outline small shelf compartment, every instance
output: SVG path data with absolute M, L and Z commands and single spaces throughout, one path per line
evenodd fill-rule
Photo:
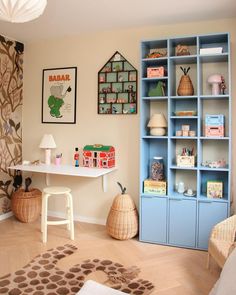
M 200 198 L 204 200 L 215 201 L 229 201 L 229 197 L 228 193 L 229 189 L 228 185 L 229 183 L 229 172 L 225 171 L 211 171 L 201 170 L 200 173 Z M 222 198 L 208 198 L 207 195 L 207 183 L 208 181 L 213 182 L 222 182 L 223 184 L 223 193 Z
M 167 44 L 167 40 L 151 40 L 147 41 L 143 41 L 141 45 L 142 59 L 147 59 L 151 60 L 161 58 L 168 56 Z
M 167 166 L 168 168 L 167 157 L 167 146 L 168 142 L 167 139 L 158 138 L 158 139 L 154 138 L 150 138 L 146 139 L 142 139 L 142 149 L 141 153 L 143 158 L 143 164 L 144 164 L 142 168 L 141 175 L 142 185 L 141 183 L 142 188 L 141 188 L 143 193 L 143 188 L 144 180 L 149 179 L 150 177 L 150 164 L 154 156 L 155 157 L 162 157 L 163 159 L 164 165 L 164 169 L 165 181 L 169 182 L 168 181 L 168 173 Z
M 175 169 L 173 166 L 173 170 L 171 167 L 170 173 L 169 184 L 169 188 L 168 193 L 170 197 L 181 198 L 186 198 L 188 199 L 190 197 L 185 197 L 183 193 L 178 193 L 178 184 L 183 181 L 185 190 L 186 192 L 188 189 L 192 189 L 192 191 L 196 192 L 196 194 L 194 198 L 196 198 L 197 194 L 197 172 L 195 168 L 195 170 L 187 169 Z
M 203 52 L 199 51 L 199 54 L 202 55 L 220 55 L 226 53 L 228 53 L 229 49 L 229 41 L 228 34 L 217 34 L 213 35 L 199 36 L 199 50 L 203 49 L 207 49 L 207 51 Z M 221 49 L 223 50 L 219 51 L 221 47 Z
M 195 37 L 185 37 L 181 38 L 175 38 L 170 40 L 170 56 L 173 57 L 177 57 L 181 58 L 182 57 L 186 57 L 197 54 L 197 38 Z

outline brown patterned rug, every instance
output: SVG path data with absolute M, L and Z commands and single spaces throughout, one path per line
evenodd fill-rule
M 107 279 L 105 283 L 108 286 L 129 294 L 142 295 L 146 295 L 151 293 L 154 287 L 151 282 L 137 278 L 140 271 L 136 266 L 125 268 L 122 264 L 110 261 L 111 260 L 89 259 L 84 261 L 71 267 L 68 272 L 62 270 L 57 267 L 57 262 L 61 259 L 74 253 L 78 249 L 74 246 L 70 245 L 66 245 L 51 249 L 44 253 L 35 257 L 32 261 L 21 269 L 12 274 L 4 275 L 6 276 L 0 278 L 0 294 L 9 295 L 63 295 L 71 295 L 75 294 L 80 290 L 89 274 L 97 271 L 101 271 L 105 273 Z

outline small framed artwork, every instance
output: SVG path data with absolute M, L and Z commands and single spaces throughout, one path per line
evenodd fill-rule
M 64 68 L 59 68 L 43 69 L 42 86 L 42 123 L 48 123 L 71 124 L 76 124 L 76 96 L 77 74 L 77 67 L 66 67 Z

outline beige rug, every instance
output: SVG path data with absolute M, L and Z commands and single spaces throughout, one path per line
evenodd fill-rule
M 124 267 L 122 264 L 108 260 L 93 259 L 89 259 L 71 267 L 68 272 L 62 270 L 57 267 L 57 262 L 61 259 L 74 253 L 78 249 L 71 245 L 65 245 L 52 249 L 51 249 L 44 253 L 35 257 L 31 262 L 21 269 L 12 274 L 9 274 L 0 278 L 0 294 L 8 295 L 27 295 L 72 295 L 77 293 L 83 285 L 89 275 L 95 272 L 102 271 L 106 276 L 106 280 L 104 283 L 108 286 L 129 294 L 142 295 L 150 294 L 154 287 L 151 282 L 137 278 L 140 271 L 137 267 L 133 266 L 128 268 Z

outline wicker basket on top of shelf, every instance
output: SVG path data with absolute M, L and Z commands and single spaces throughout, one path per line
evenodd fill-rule
M 138 215 L 136 207 L 134 202 L 131 197 L 127 194 L 125 194 L 125 189 L 118 183 L 121 186 L 122 194 L 117 195 L 114 200 L 107 219 L 106 227 L 108 234 L 117 239 L 122 240 L 126 240 L 131 238 L 137 235 L 138 231 Z

